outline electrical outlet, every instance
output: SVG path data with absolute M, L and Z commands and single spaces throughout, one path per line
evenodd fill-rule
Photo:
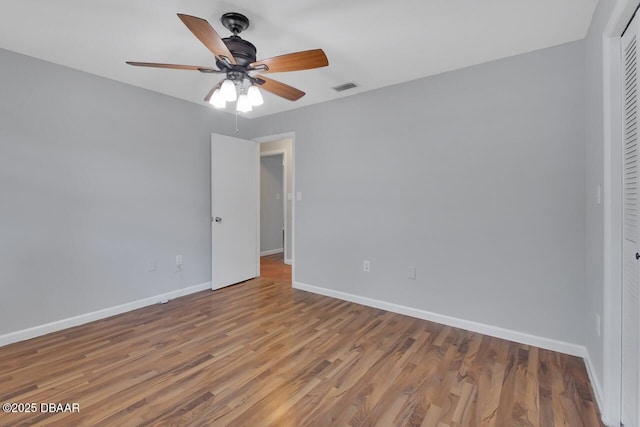
M 600 337 L 602 332 L 601 329 L 601 317 L 597 312 L 595 316 L 596 320 L 596 328 L 597 336 Z
M 414 266 L 408 266 L 408 279 L 416 280 L 416 267 Z
M 368 260 L 364 260 L 363 263 L 363 271 L 366 272 L 370 272 L 370 261 Z
M 148 272 L 152 272 L 156 270 L 156 260 L 154 259 L 150 259 L 149 261 L 148 259 L 148 263 L 147 270 Z

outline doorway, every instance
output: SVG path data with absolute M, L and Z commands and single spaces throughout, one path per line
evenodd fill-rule
M 281 246 L 277 246 L 272 243 L 268 245 L 262 246 L 262 228 L 267 227 L 266 220 L 261 213 L 260 249 L 261 257 L 261 273 L 263 267 L 270 271 L 277 271 L 281 279 L 287 275 L 286 281 L 293 282 L 295 275 L 295 265 L 294 261 L 295 247 L 295 200 L 294 196 L 295 192 L 294 186 L 295 166 L 294 158 L 295 150 L 294 133 L 282 134 L 255 139 L 260 145 L 259 149 L 261 158 L 260 167 L 262 176 L 262 160 L 271 161 L 274 170 L 277 166 L 282 173 L 283 182 L 282 186 L 276 183 L 273 187 L 280 190 L 271 194 L 271 203 L 284 210 L 282 225 L 271 226 L 272 238 L 277 239 Z M 269 210 L 271 209 L 262 205 L 269 201 L 263 201 L 261 193 L 260 198 L 260 211 L 264 209 Z
M 284 254 L 286 245 L 285 230 L 285 208 L 286 196 L 284 152 L 267 152 L 261 153 L 260 162 L 260 257 L 269 255 Z

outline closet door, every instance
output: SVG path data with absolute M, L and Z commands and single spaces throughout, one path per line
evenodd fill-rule
M 640 269 L 639 203 L 638 114 L 638 32 L 639 19 L 635 17 L 622 38 L 622 46 L 623 120 L 623 142 L 624 146 L 623 161 L 623 269 L 622 310 L 622 401 L 621 415 L 625 427 L 639 427 L 638 405 L 639 393 L 639 360 L 640 339 L 639 297 Z

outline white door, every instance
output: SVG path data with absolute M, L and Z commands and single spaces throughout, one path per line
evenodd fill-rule
M 259 146 L 256 142 L 215 134 L 211 134 L 211 150 L 212 250 L 212 289 L 217 289 L 259 276 L 258 223 L 258 185 Z
M 638 100 L 640 87 L 638 68 L 639 53 L 637 36 L 640 21 L 635 17 L 622 38 L 623 106 L 623 136 L 624 140 L 623 167 L 623 267 L 622 306 L 622 406 L 621 410 L 622 422 L 627 427 L 639 427 L 638 402 L 639 398 L 640 328 L 639 305 L 640 261 L 640 236 L 639 217 L 640 213 L 639 198 L 639 151 Z

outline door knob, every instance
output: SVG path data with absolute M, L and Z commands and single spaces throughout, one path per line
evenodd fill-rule
M 640 259 L 640 253 L 636 252 L 635 256 L 636 260 Z
M 221 223 L 222 222 L 222 218 L 220 217 L 215 217 L 214 221 L 217 223 Z

